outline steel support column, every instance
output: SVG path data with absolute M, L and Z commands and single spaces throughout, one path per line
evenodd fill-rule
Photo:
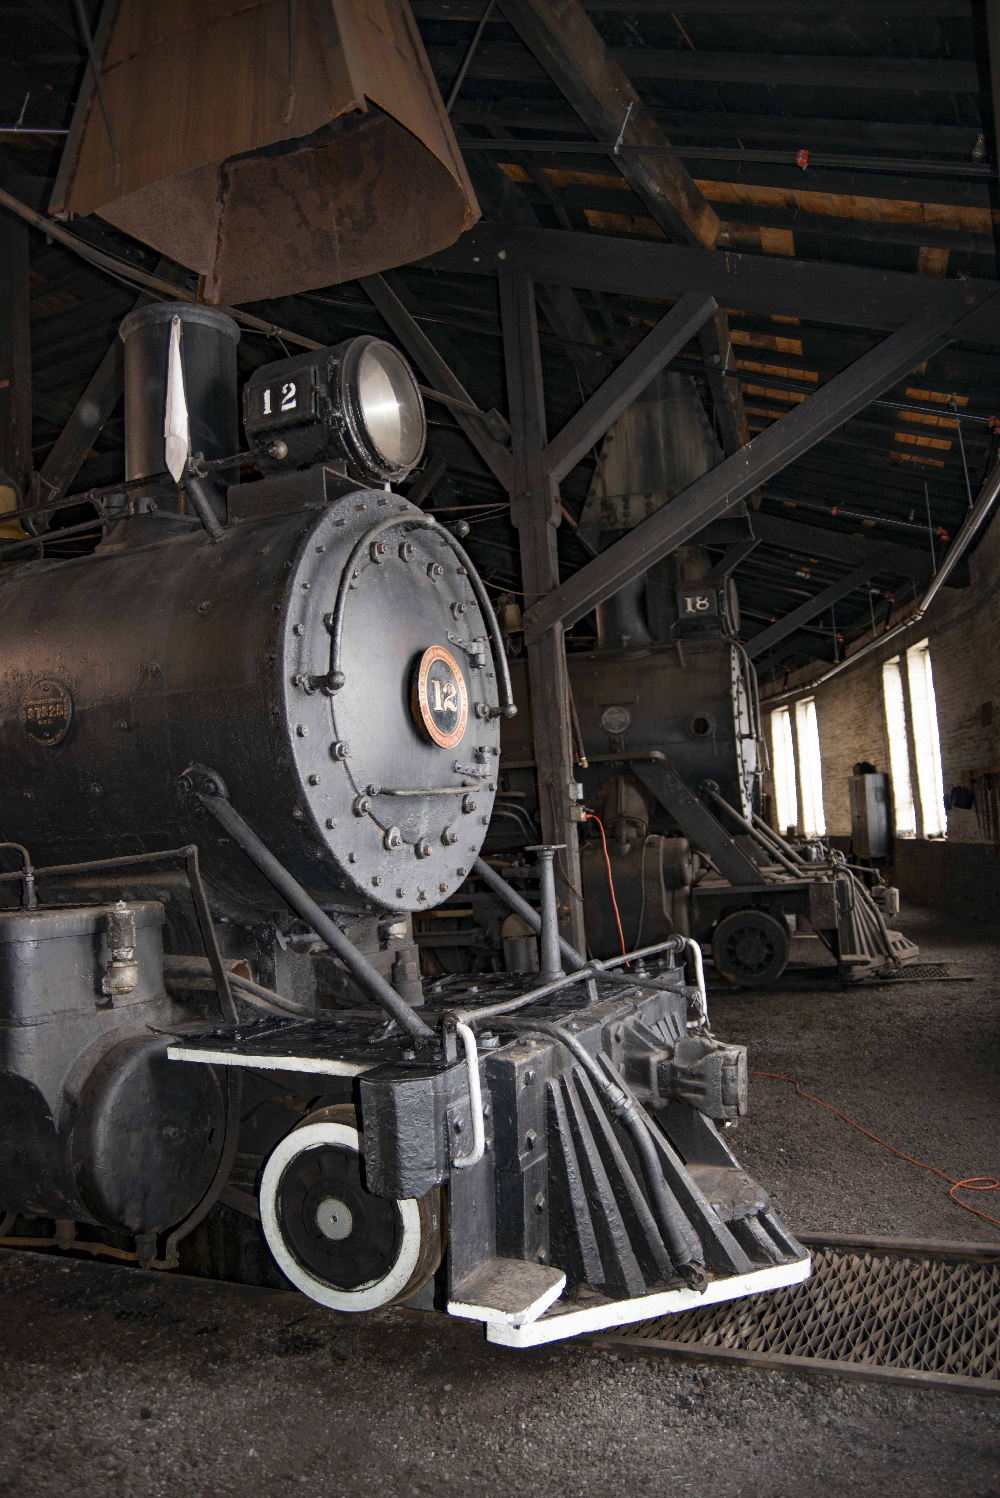
M 510 489 L 512 521 L 518 532 L 525 606 L 529 606 L 559 586 L 556 530 L 561 520 L 558 483 L 548 477 L 542 457 L 546 444 L 546 425 L 534 285 L 529 275 L 500 267 L 500 297 L 503 343 L 513 454 L 513 476 Z M 571 729 L 568 708 L 568 686 L 562 628 L 555 628 L 527 651 L 532 710 L 532 723 L 543 843 L 566 845 L 556 865 L 562 936 L 579 951 L 585 950 L 585 941 L 577 824 L 572 820 L 569 787 L 573 779 Z
M 0 468 L 24 489 L 32 470 L 32 422 L 28 258 L 28 231 L 24 225 L 5 215 L 0 218 Z

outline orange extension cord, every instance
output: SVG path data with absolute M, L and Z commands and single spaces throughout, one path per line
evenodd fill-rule
M 595 814 L 588 811 L 585 819 L 595 821 L 599 828 L 607 871 L 611 902 L 615 914 L 623 956 L 627 955 L 627 951 L 614 888 L 612 872 L 607 847 L 605 833 L 601 819 Z
M 958 1206 L 1000 1228 L 1000 1220 L 970 1206 L 955 1196 L 955 1190 L 962 1189 L 985 1191 L 1000 1189 L 1000 1181 L 985 1176 L 956 1181 L 938 1168 L 920 1161 L 889 1144 L 863 1127 L 845 1114 L 828 1103 L 804 1091 L 796 1080 L 785 1075 L 754 1070 L 752 1075 L 784 1081 L 794 1086 L 798 1095 L 815 1103 L 833 1113 L 857 1130 L 892 1153 L 923 1170 L 933 1173 L 950 1185 L 949 1195 Z

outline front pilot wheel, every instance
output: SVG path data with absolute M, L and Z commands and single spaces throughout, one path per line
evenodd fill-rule
M 346 1312 L 370 1311 L 406 1300 L 426 1283 L 440 1263 L 444 1245 L 443 1197 L 439 1187 L 420 1199 L 398 1200 L 376 1196 L 365 1189 L 363 1168 L 364 1140 L 353 1105 L 335 1105 L 310 1114 L 274 1148 L 262 1176 L 259 1196 L 262 1228 L 275 1261 L 294 1286 L 319 1303 Z

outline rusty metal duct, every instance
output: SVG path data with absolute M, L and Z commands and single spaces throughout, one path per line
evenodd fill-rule
M 722 461 L 723 456 L 691 376 L 666 370 L 657 375 L 631 405 L 616 419 L 604 439 L 579 525 L 581 534 L 595 547 L 603 547 L 644 520 L 699 477 Z
M 369 274 L 439 251 L 479 218 L 477 202 L 406 0 L 129 0 L 107 0 L 94 45 L 101 62 L 102 101 L 88 70 L 49 209 L 60 216 L 95 213 L 201 275 L 203 300 L 234 304 L 291 294 Z
M 723 460 L 722 452 L 690 375 L 663 370 L 613 424 L 604 438 L 579 524 L 580 535 L 600 551 L 671 500 L 696 479 Z M 640 576 L 596 609 L 599 648 L 644 649 L 651 641 L 646 596 L 649 573 Z M 705 575 L 710 565 L 703 545 L 682 547 L 655 570 L 661 589 Z M 745 508 L 740 506 L 738 527 L 745 525 Z

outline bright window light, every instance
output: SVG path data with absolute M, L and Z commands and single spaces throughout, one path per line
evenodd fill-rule
M 916 833 L 916 817 L 909 770 L 909 755 L 900 658 L 896 656 L 883 664 L 883 687 L 894 810 L 895 836 L 914 837 Z
M 775 788 L 776 814 L 779 830 L 782 835 L 798 824 L 798 810 L 795 765 L 791 718 L 789 708 L 780 708 L 771 713 L 771 728 L 773 775 Z
M 817 712 L 814 699 L 807 699 L 796 703 L 796 724 L 799 752 L 799 765 L 803 807 L 802 812 L 803 831 L 807 837 L 821 837 L 825 835 L 826 829 L 823 800 L 821 759 Z
M 907 650 L 907 666 L 919 797 L 924 837 L 943 837 L 946 832 L 946 817 L 943 798 L 943 782 L 937 712 L 929 645 L 926 640 Z

